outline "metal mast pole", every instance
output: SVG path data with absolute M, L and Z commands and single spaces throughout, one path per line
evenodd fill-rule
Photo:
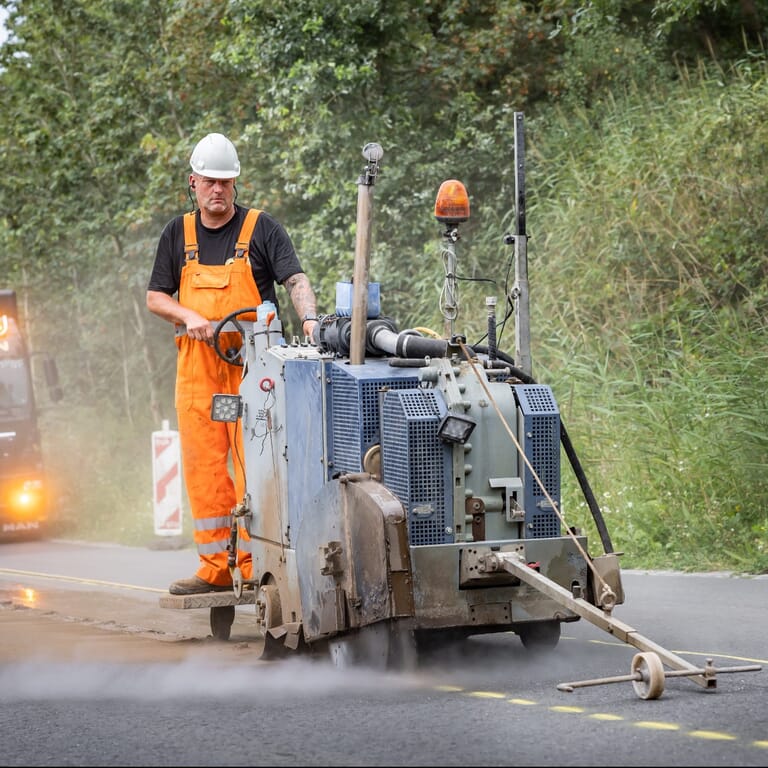
M 514 235 L 515 257 L 515 282 L 512 292 L 515 310 L 515 363 L 525 373 L 532 377 L 532 368 L 530 346 L 530 327 L 527 255 L 527 240 L 525 216 L 525 177 L 524 154 L 524 134 L 523 113 L 517 111 L 514 115 L 515 120 L 514 143 L 515 183 L 515 220 Z

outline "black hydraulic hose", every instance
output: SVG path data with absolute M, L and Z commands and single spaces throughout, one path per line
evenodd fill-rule
M 319 348 L 344 356 L 349 355 L 351 347 L 351 336 L 352 322 L 350 317 L 326 316 L 320 318 L 320 322 L 314 327 L 312 340 Z M 381 356 L 386 353 L 395 354 L 396 344 L 389 341 L 390 338 L 396 340 L 398 336 L 409 333 L 397 334 L 394 322 L 388 318 L 382 317 L 367 321 L 366 327 L 365 348 L 366 354 L 373 356 Z M 385 335 L 389 343 L 384 343 Z
M 496 354 L 497 359 L 503 361 L 510 370 L 511 374 L 522 381 L 527 384 L 538 384 L 535 380 L 523 371 L 515 366 L 514 359 L 504 352 L 497 349 Z M 476 345 L 472 348 L 477 352 L 483 354 L 488 354 L 490 349 L 486 346 Z M 498 367 L 498 363 L 495 363 L 494 367 Z
M 412 331 L 395 332 L 389 326 L 374 320 L 369 322 L 367 338 L 370 346 L 395 356 L 405 358 L 444 357 L 448 346 L 448 340 L 429 338 L 418 335 Z
M 426 358 L 410 358 L 406 359 L 394 357 L 391 357 L 388 364 L 392 367 L 407 368 L 418 368 L 427 367 L 428 363 Z
M 561 418 L 560 425 L 560 437 L 562 445 L 574 471 L 591 512 L 606 554 L 610 554 L 614 552 L 611 540 L 597 501 L 587 480 L 580 462 L 571 442 L 564 424 Z
M 561 417 L 560 422 L 560 437 L 561 443 L 570 463 L 591 513 L 606 554 L 610 554 L 614 552 L 613 546 L 602 513 L 580 462 L 571 442 L 565 426 Z M 497 350 L 496 354 L 498 358 L 509 364 L 510 372 L 526 384 L 537 384 L 533 378 L 521 370 L 515 367 L 513 358 L 503 352 Z M 487 347 L 475 346 L 474 351 L 487 354 Z
M 366 326 L 366 353 L 377 357 L 385 354 L 404 359 L 434 358 L 445 357 L 450 348 L 450 342 L 444 339 L 427 338 L 414 330 L 398 331 L 391 318 L 381 317 L 368 320 Z M 314 328 L 313 337 L 314 343 L 321 348 L 342 355 L 349 355 L 351 338 L 351 321 L 349 317 L 328 316 L 320 319 L 320 323 Z

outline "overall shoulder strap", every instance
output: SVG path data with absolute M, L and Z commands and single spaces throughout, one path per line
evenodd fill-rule
M 242 258 L 248 251 L 248 247 L 256 225 L 259 216 L 262 211 L 252 208 L 248 210 L 242 225 L 235 248 L 235 258 Z
M 198 247 L 196 234 L 195 211 L 184 214 L 183 224 L 184 222 L 184 235 L 185 243 L 184 247 L 185 259 L 185 263 L 190 260 L 197 259 L 198 255 Z

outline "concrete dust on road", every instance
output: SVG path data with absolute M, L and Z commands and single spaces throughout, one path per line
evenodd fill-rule
M 230 640 L 224 643 L 211 636 L 208 611 L 169 611 L 159 608 L 156 603 L 113 594 L 47 589 L 40 591 L 20 588 L 0 590 L 0 663 L 37 659 L 49 661 L 182 661 L 194 658 L 216 661 L 236 660 L 246 654 L 250 659 L 259 658 L 253 646 L 262 643 L 255 631 L 255 616 L 237 614 Z

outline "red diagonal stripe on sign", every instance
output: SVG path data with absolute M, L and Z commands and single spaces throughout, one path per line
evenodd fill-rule
M 175 529 L 180 527 L 181 517 L 181 509 L 177 506 L 172 513 L 164 522 L 160 527 L 160 528 L 164 529 L 168 528 Z
M 156 487 L 157 498 L 158 502 L 162 501 L 166 496 L 169 485 L 175 480 L 178 475 L 178 464 L 173 464 L 169 469 L 159 480 Z
M 157 437 L 154 442 L 154 450 L 155 458 L 157 458 L 170 446 L 172 441 L 171 438 L 165 437 L 167 438 Z

